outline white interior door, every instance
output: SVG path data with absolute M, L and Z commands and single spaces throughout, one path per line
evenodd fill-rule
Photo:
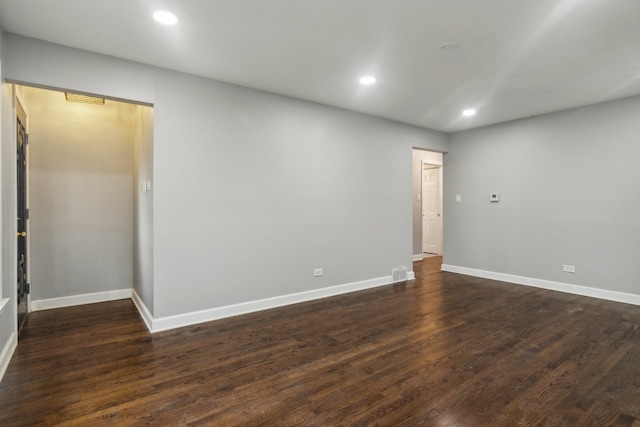
M 422 176 L 422 217 L 423 249 L 423 253 L 441 254 L 442 224 L 441 220 L 440 197 L 440 167 L 429 165 L 423 165 Z

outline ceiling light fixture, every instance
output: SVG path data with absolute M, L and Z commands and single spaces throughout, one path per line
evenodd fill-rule
M 153 14 L 153 18 L 158 22 L 164 25 L 172 25 L 176 24 L 178 20 L 176 16 L 170 12 L 161 10 L 159 11 L 155 11 Z
M 462 112 L 462 114 L 463 116 L 470 117 L 475 115 L 476 114 L 476 110 L 474 109 L 467 109 Z
M 376 78 L 372 76 L 364 76 L 359 79 L 360 83 L 364 85 L 371 85 L 375 83 L 376 82 Z
M 66 101 L 71 102 L 91 104 L 98 105 L 105 105 L 105 99 L 103 98 L 96 97 L 79 94 L 65 92 Z

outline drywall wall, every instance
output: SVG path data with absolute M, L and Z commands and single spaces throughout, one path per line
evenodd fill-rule
M 416 259 L 422 257 L 422 193 L 422 162 L 437 165 L 443 165 L 443 153 L 414 149 L 413 152 L 412 175 L 412 186 L 413 192 L 412 199 L 413 208 L 412 212 L 413 218 L 413 255 Z
M 427 142 L 431 132 L 385 120 L 177 73 L 158 72 L 155 110 L 154 173 L 156 183 L 154 197 L 154 241 L 165 243 L 154 247 L 156 313 L 162 316 L 290 294 L 326 287 L 389 276 L 392 268 L 402 265 L 412 268 L 411 166 L 412 147 Z M 313 277 L 314 268 L 324 268 L 323 277 Z
M 444 173 L 445 195 L 445 243 L 444 264 L 639 295 L 640 270 L 640 179 L 640 97 L 625 99 L 453 134 L 451 138 Z M 490 192 L 500 192 L 500 203 L 489 203 Z M 562 272 L 564 264 L 576 266 L 575 274 Z M 462 203 L 455 203 L 455 194 L 461 194 Z
M 14 35 L 7 35 L 8 79 L 39 85 L 75 89 L 117 97 L 154 103 L 153 170 L 153 250 L 154 316 L 161 317 L 389 276 L 391 268 L 403 265 L 412 268 L 412 147 L 447 152 L 447 135 L 356 113 L 102 56 Z M 151 94 L 134 87 L 139 78 L 155 90 Z M 313 277 L 313 268 L 325 268 L 323 277 Z M 113 79 L 104 83 L 93 72 L 100 68 L 101 79 Z M 78 67 L 67 74 L 67 67 Z
M 154 82 L 149 73 L 151 68 L 141 64 L 112 57 L 70 48 L 33 39 L 5 33 L 5 57 L 9 59 L 5 63 L 5 77 L 14 83 L 37 84 L 46 88 L 61 89 L 72 89 L 77 92 L 102 95 L 121 100 L 152 104 L 154 100 Z M 45 63 L 48 68 L 41 68 Z
M 134 210 L 133 215 L 133 287 L 152 316 L 154 312 L 153 289 L 153 152 L 153 108 L 146 106 L 136 106 L 134 113 L 134 159 L 133 198 Z
M 12 86 L 4 82 L 4 70 L 5 66 L 4 57 L 4 33 L 0 27 L 0 97 L 0 144 L 0 154 L 2 154 L 2 158 L 0 162 L 0 172 L 2 197 L 3 201 L 0 211 L 0 221 L 2 225 L 2 245 L 0 245 L 0 276 L 2 279 L 2 286 L 0 289 L 0 297 L 5 298 L 11 297 L 11 293 L 8 285 L 10 277 L 7 276 L 8 270 L 5 266 L 9 263 L 6 250 L 9 243 L 7 239 L 9 232 L 7 220 L 8 216 L 4 213 L 10 208 L 10 204 L 4 200 L 11 197 L 8 184 L 8 176 L 10 161 L 8 157 L 9 151 L 9 144 L 12 139 L 13 129 L 12 117 L 13 101 L 13 93 Z
M 107 100 L 104 106 L 67 102 L 64 93 L 32 88 L 23 88 L 27 99 L 30 128 L 30 166 L 30 225 L 32 301 L 132 288 L 133 214 L 133 114 L 137 106 Z
M 4 33 L 0 27 L 0 153 L 2 157 L 0 161 L 0 186 L 2 194 L 2 207 L 0 211 L 0 221 L 2 233 L 0 237 L 2 244 L 0 250 L 0 277 L 2 281 L 0 298 L 5 300 L 4 308 L 0 310 L 0 378 L 2 377 L 17 343 L 16 326 L 17 326 L 16 299 L 17 288 L 16 284 L 17 278 L 15 270 L 16 262 L 16 208 L 15 204 L 16 196 L 16 189 L 11 175 L 15 170 L 15 153 L 14 126 L 15 118 L 13 110 L 14 96 L 12 86 L 4 82 L 5 69 L 4 50 Z

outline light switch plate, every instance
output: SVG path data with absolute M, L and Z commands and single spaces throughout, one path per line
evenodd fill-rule
M 490 196 L 490 202 L 499 202 L 499 193 L 491 193 Z

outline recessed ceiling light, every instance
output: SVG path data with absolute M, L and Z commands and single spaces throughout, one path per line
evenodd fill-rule
M 372 76 L 364 76 L 360 78 L 360 83 L 364 85 L 371 85 L 375 83 L 376 82 L 376 78 Z
M 462 112 L 463 116 L 469 117 L 474 115 L 476 114 L 476 110 L 474 109 L 467 109 Z
M 153 18 L 158 22 L 165 25 L 172 25 L 176 24 L 178 20 L 176 16 L 170 12 L 160 10 L 162 11 L 155 11 L 153 14 Z

